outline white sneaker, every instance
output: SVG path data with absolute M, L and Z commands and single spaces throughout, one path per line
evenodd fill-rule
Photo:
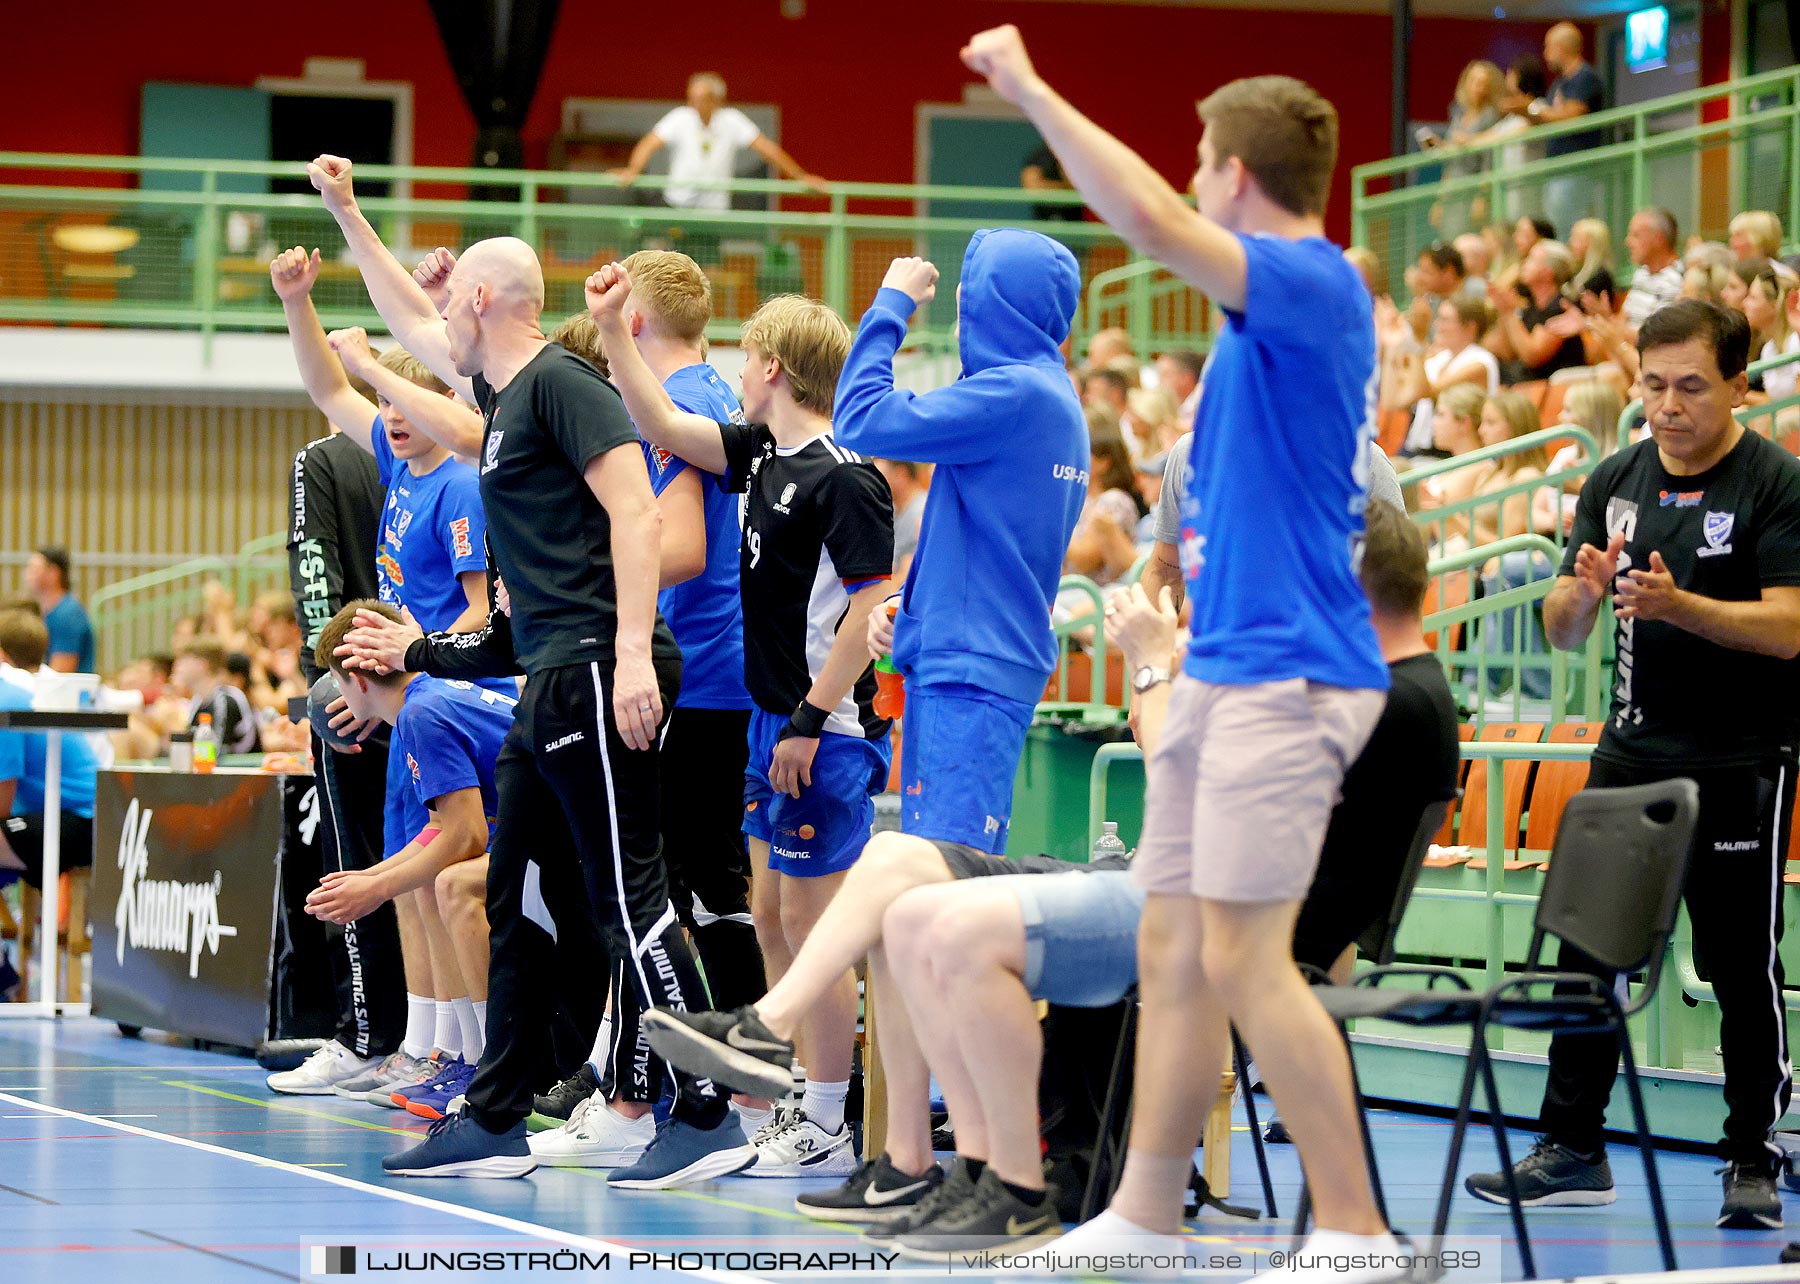
M 422 1059 L 412 1057 L 402 1051 L 396 1051 L 364 1073 L 335 1083 L 331 1090 L 335 1095 L 364 1102 L 368 1101 L 371 1093 L 379 1091 L 389 1095 L 395 1088 L 417 1082 L 431 1063 Z
M 1183 1259 L 1191 1254 L 1192 1247 L 1182 1236 L 1153 1232 L 1107 1210 L 1044 1247 L 1008 1264 L 1010 1274 L 1034 1277 L 1102 1274 L 1110 1278 L 1130 1280 L 1164 1280 L 1177 1278 L 1184 1273 Z
M 1283 1268 L 1261 1273 L 1256 1277 L 1259 1282 L 1268 1281 L 1278 1284 L 1395 1284 L 1408 1278 L 1408 1271 L 1398 1262 L 1412 1260 L 1409 1249 L 1390 1233 L 1372 1236 L 1320 1229 L 1312 1232 L 1298 1250 L 1291 1254 Z M 1348 1257 L 1368 1264 L 1345 1270 L 1336 1269 Z
M 335 1086 L 363 1074 L 379 1065 L 383 1059 L 379 1057 L 359 1058 L 334 1039 L 325 1044 L 294 1070 L 269 1075 L 266 1082 L 271 1091 L 292 1095 L 331 1095 Z
M 740 1176 L 779 1178 L 826 1176 L 841 1177 L 854 1173 L 857 1165 L 847 1124 L 834 1133 L 827 1132 L 797 1107 L 786 1110 L 782 1127 L 770 1127 L 769 1135 L 753 1143 L 756 1154 L 756 1163 L 741 1172 Z
M 528 1142 L 532 1155 L 545 1165 L 604 1168 L 624 1167 L 636 1162 L 656 1134 L 654 1115 L 648 1113 L 636 1120 L 627 1119 L 611 1108 L 601 1095 L 597 1094 L 577 1104 L 568 1121 L 557 1128 L 531 1135 Z

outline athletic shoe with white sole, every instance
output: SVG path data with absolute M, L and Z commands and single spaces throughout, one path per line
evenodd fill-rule
M 397 1051 L 382 1060 L 370 1070 L 334 1085 L 332 1091 L 334 1095 L 367 1102 L 369 1093 L 380 1090 L 390 1094 L 396 1087 L 409 1086 L 430 1073 L 435 1073 L 435 1066 L 426 1059 L 412 1057 L 402 1051 Z
M 614 1170 L 608 1180 L 609 1186 L 625 1189 L 668 1189 L 730 1175 L 755 1162 L 756 1152 L 747 1143 L 736 1117 L 728 1111 L 721 1122 L 708 1130 L 672 1116 L 657 1125 L 652 1141 L 634 1164 Z
M 547 1093 L 533 1095 L 533 1113 L 527 1118 L 528 1131 L 538 1132 L 561 1127 L 571 1118 L 577 1106 L 591 1097 L 600 1089 L 599 1080 L 591 1064 L 584 1062 L 574 1074 L 554 1085 Z
M 577 1104 L 569 1120 L 562 1127 L 533 1134 L 529 1141 L 531 1152 L 543 1165 L 606 1168 L 624 1167 L 637 1161 L 656 1135 L 655 1118 L 649 1113 L 637 1119 L 627 1119 L 609 1106 L 602 1096 L 596 1094 Z
M 413 1084 L 396 1087 L 390 1094 L 391 1103 L 398 1108 L 407 1109 L 412 1100 L 429 1096 L 443 1084 L 458 1078 L 470 1066 L 459 1056 L 433 1062 L 434 1069 L 431 1075 Z
M 404 1109 L 406 1099 L 402 1097 L 396 1098 L 396 1093 L 426 1084 L 442 1073 L 448 1061 L 438 1061 L 436 1052 L 423 1058 L 415 1059 L 413 1072 L 404 1078 L 373 1089 L 366 1093 L 364 1098 L 368 1103 L 390 1109 Z
M 795 1199 L 795 1210 L 815 1219 L 834 1222 L 869 1223 L 885 1221 L 911 1211 L 945 1180 L 943 1170 L 934 1164 L 921 1175 L 913 1176 L 900 1172 L 885 1153 L 872 1160 L 865 1160 L 841 1186 L 803 1193 Z
M 476 1072 L 475 1064 L 459 1060 L 452 1064 L 450 1072 L 437 1076 L 423 1092 L 408 1088 L 405 1109 L 412 1115 L 430 1120 L 436 1120 L 454 1112 L 454 1103 L 465 1095 L 471 1085 Z
M 766 1028 L 752 1006 L 746 1005 L 731 1012 L 687 1011 L 657 1008 L 642 1015 L 642 1028 L 652 1049 L 673 1066 L 710 1079 L 733 1090 L 778 1100 L 787 1096 L 793 1088 L 794 1045 Z
M 1604 1149 L 1591 1161 L 1545 1137 L 1539 1137 L 1528 1154 L 1512 1167 L 1522 1207 L 1565 1206 L 1600 1206 L 1614 1204 L 1617 1195 Z M 1504 1172 L 1472 1174 L 1464 1182 L 1466 1192 L 1489 1203 L 1508 1204 L 1508 1195 Z
M 1775 1182 L 1775 1169 L 1769 1161 L 1756 1163 L 1733 1161 L 1722 1168 L 1724 1198 L 1716 1224 L 1721 1229 L 1777 1230 L 1783 1228 L 1783 1213 L 1781 1201 Z
M 786 1111 L 783 1125 L 751 1148 L 755 1151 L 755 1163 L 738 1174 L 745 1177 L 776 1178 L 816 1177 L 848 1177 L 857 1167 L 847 1123 L 835 1133 L 828 1132 L 808 1117 L 803 1109 L 791 1108 Z
M 383 1170 L 395 1176 L 518 1178 L 531 1173 L 538 1165 L 528 1146 L 526 1131 L 522 1121 L 502 1134 L 490 1133 L 467 1115 L 458 1112 L 433 1123 L 421 1143 L 382 1159 Z
M 984 1171 L 969 1198 L 944 1208 L 929 1224 L 895 1238 L 892 1246 L 903 1256 L 917 1260 L 958 1263 L 963 1255 L 987 1252 L 1008 1255 L 1025 1254 L 1063 1235 L 1063 1225 L 1057 1209 L 1057 1189 L 1049 1185 L 1030 1203 L 1013 1194 L 991 1168 Z
M 348 1081 L 372 1069 L 383 1060 L 377 1057 L 360 1058 L 334 1039 L 324 1044 L 296 1069 L 269 1075 L 266 1082 L 271 1091 L 289 1095 L 331 1095 L 337 1084 Z
M 923 1228 L 951 1207 L 973 1197 L 976 1180 L 971 1177 L 967 1160 L 958 1158 L 952 1160 L 948 1171 L 941 1182 L 936 1183 L 919 1200 L 897 1215 L 868 1224 L 863 1231 L 863 1238 L 873 1244 L 888 1245 L 900 1236 Z

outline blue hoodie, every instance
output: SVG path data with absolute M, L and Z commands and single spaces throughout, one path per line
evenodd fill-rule
M 865 455 L 936 464 L 917 551 L 905 585 L 895 631 L 894 663 L 913 685 L 965 684 L 1013 701 L 1036 705 L 1057 659 L 1050 618 L 1066 552 L 1086 495 L 1090 452 L 1086 422 L 1058 348 L 1069 332 L 1079 295 L 1079 268 L 1070 250 L 1039 233 L 1008 229 L 978 231 L 971 240 L 962 266 L 959 343 L 963 374 L 955 384 L 921 395 L 894 388 L 893 362 L 915 304 L 905 292 L 883 288 L 864 316 L 837 387 L 834 427 L 836 444 Z

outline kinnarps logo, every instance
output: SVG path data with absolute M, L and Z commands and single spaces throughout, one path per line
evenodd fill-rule
M 316 1275 L 337 1275 L 358 1273 L 355 1246 L 312 1246 L 309 1251 L 309 1273 Z
M 221 938 L 238 936 L 238 928 L 220 923 L 218 902 L 223 874 L 216 871 L 210 883 L 183 883 L 146 879 L 149 861 L 147 840 L 153 813 L 134 799 L 127 804 L 117 858 L 123 877 L 114 917 L 117 934 L 116 959 L 122 965 L 126 948 L 188 953 L 190 978 L 197 978 L 201 949 L 216 956 Z

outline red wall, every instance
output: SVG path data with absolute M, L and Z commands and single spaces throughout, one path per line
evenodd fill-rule
M 1382 157 L 1388 150 L 1389 25 L 1385 16 L 1069 3 L 968 3 L 964 0 L 809 0 L 804 19 L 782 19 L 775 0 L 688 0 L 672 38 L 659 39 L 637 6 L 565 0 L 556 40 L 526 130 L 528 162 L 540 165 L 566 96 L 679 97 L 689 71 L 712 67 L 728 77 L 734 97 L 781 104 L 784 146 L 807 166 L 828 176 L 869 181 L 912 181 L 916 101 L 956 102 L 970 78 L 956 58 L 957 47 L 979 26 L 1017 20 L 1046 76 L 1095 119 L 1124 138 L 1173 181 L 1186 183 L 1198 132 L 1192 104 L 1213 86 L 1236 76 L 1280 71 L 1306 79 L 1335 101 L 1342 114 L 1342 160 L 1330 221 L 1334 236 L 1348 233 L 1347 166 Z M 302 7 L 246 5 L 241 0 L 187 0 L 176 22 L 159 6 L 107 6 L 105 39 L 93 39 L 94 17 L 79 5 L 35 6 L 8 22 L 16 57 L 0 82 L 1 144 L 9 149 L 124 154 L 136 152 L 140 87 L 147 79 L 245 85 L 260 75 L 298 75 L 306 55 L 363 57 L 369 78 L 412 81 L 416 92 L 415 160 L 422 165 L 466 165 L 474 131 L 423 0 L 311 0 Z M 1441 118 L 1461 65 L 1474 56 L 1506 59 L 1541 42 L 1542 24 L 1421 18 L 1416 24 L 1410 87 L 1414 116 Z

